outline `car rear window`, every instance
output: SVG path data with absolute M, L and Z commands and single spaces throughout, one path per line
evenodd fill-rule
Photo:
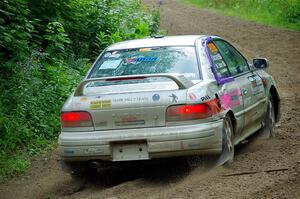
M 94 68 L 90 73 L 89 78 L 95 78 L 117 76 L 132 75 L 145 74 L 168 73 L 176 73 L 181 74 L 188 78 L 192 80 L 198 80 L 200 79 L 198 63 L 197 60 L 195 47 L 189 46 L 181 46 L 179 47 L 162 47 L 144 48 L 124 50 L 114 51 L 109 51 L 105 52 L 101 58 L 97 62 Z

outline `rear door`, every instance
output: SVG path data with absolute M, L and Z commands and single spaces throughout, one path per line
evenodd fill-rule
M 237 121 L 236 132 L 239 135 L 247 124 L 245 120 L 245 116 L 244 111 L 245 107 L 251 105 L 247 102 L 251 102 L 251 95 L 248 91 L 250 88 L 250 83 L 247 77 L 250 73 L 247 62 L 243 60 L 240 60 L 240 56 L 232 46 L 225 41 L 216 38 L 213 42 L 209 43 L 208 46 L 209 51 L 215 70 L 218 79 L 231 78 L 231 79 L 220 86 L 220 97 L 222 108 L 226 110 L 231 109 L 234 113 L 236 117 Z
M 231 45 L 227 42 L 222 40 L 216 40 L 215 43 L 223 57 L 226 64 L 228 68 L 229 75 L 234 77 L 234 81 L 237 87 L 239 87 L 243 102 L 244 124 L 243 133 L 247 133 L 246 134 L 256 128 L 259 123 L 259 121 L 263 112 L 262 106 L 260 111 L 259 106 L 257 106 L 257 102 L 259 101 L 263 94 L 263 87 L 262 82 L 259 76 L 249 70 L 249 67 L 245 58 Z

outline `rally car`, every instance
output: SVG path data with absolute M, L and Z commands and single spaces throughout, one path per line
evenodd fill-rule
M 249 136 L 259 130 L 267 132 L 273 137 L 275 130 L 275 123 L 279 121 L 280 115 L 280 98 L 274 79 L 264 70 L 269 66 L 266 58 L 255 58 L 251 64 L 246 59 L 236 48 L 223 38 L 217 36 L 199 35 L 191 36 L 177 36 L 155 37 L 121 42 L 113 44 L 103 51 L 94 63 L 85 78 L 67 100 L 61 111 L 61 132 L 59 138 L 59 145 L 63 164 L 72 170 L 78 170 L 80 165 L 89 165 L 95 167 L 101 162 L 115 162 L 144 160 L 167 157 L 216 154 L 228 156 L 226 161 L 232 161 L 234 156 L 234 147 Z

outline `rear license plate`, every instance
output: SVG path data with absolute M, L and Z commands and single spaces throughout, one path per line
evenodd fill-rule
M 147 144 L 143 142 L 144 143 L 130 143 L 114 144 L 112 145 L 113 155 L 113 161 L 123 161 L 136 160 L 140 160 L 149 159 L 148 149 Z

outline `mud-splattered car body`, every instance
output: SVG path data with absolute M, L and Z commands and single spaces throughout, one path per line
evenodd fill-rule
M 234 146 L 260 129 L 268 127 L 273 134 L 275 121 L 280 119 L 280 100 L 274 79 L 264 70 L 268 64 L 266 59 L 254 59 L 253 64 L 249 64 L 245 58 L 227 41 L 217 36 L 174 36 L 142 39 L 123 42 L 114 44 L 106 49 L 97 59 L 83 81 L 71 95 L 63 106 L 61 115 L 62 129 L 59 138 L 62 159 L 66 162 L 91 161 L 105 160 L 110 161 L 119 161 L 140 160 L 165 157 L 205 154 L 219 154 L 227 150 L 232 154 Z

